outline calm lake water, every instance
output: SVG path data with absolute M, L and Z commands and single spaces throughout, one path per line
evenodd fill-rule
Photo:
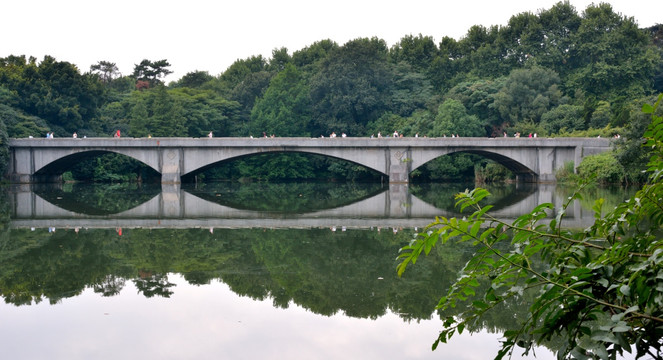
M 473 250 L 465 245 L 449 245 L 410 268 L 401 279 L 395 275 L 396 257 L 400 248 L 437 215 L 454 215 L 453 195 L 473 184 L 382 186 L 378 184 L 219 184 L 198 186 L 72 185 L 11 186 L 0 200 L 3 218 L 0 251 L 0 336 L 3 340 L 3 359 L 117 359 L 121 358 L 196 359 L 312 359 L 490 359 L 497 352 L 500 330 L 516 326 L 518 319 L 525 315 L 526 304 L 507 304 L 509 311 L 499 311 L 476 328 L 431 351 L 431 346 L 441 328 L 441 315 L 434 307 Z M 571 192 L 559 186 L 518 184 L 489 188 L 495 216 L 509 220 L 544 202 L 561 205 Z M 591 199 L 570 205 L 567 225 L 582 228 L 592 223 Z M 605 197 L 610 207 L 629 195 L 624 190 L 591 190 L 584 198 Z M 537 359 L 554 359 L 549 349 L 537 349 Z

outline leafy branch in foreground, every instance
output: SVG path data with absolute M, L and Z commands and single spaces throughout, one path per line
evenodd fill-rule
M 553 204 L 543 203 L 510 224 L 490 216 L 491 205 L 481 206 L 480 201 L 491 194 L 486 190 L 479 188 L 456 195 L 456 205 L 462 211 L 473 210 L 469 216 L 461 219 L 439 217 L 400 251 L 397 271 L 399 276 L 424 253 L 428 255 L 435 246 L 452 241 L 471 242 L 477 249 L 473 257 L 461 270 L 458 278 L 438 304 L 440 311 L 456 308 L 456 315 L 445 317 L 442 330 L 433 345 L 433 349 L 468 328 L 475 328 L 482 316 L 508 299 L 521 299 L 525 292 L 535 291 L 536 295 L 529 309 L 528 318 L 521 323 L 519 329 L 505 331 L 496 359 L 512 356 L 516 346 L 522 347 L 524 355 L 533 350 L 533 346 L 561 340 L 562 345 L 556 348 L 558 358 L 591 359 L 612 359 L 634 351 L 637 359 L 646 356 L 658 359 L 663 358 L 663 246 L 661 226 L 663 219 L 663 118 L 655 112 L 663 99 L 661 94 L 655 104 L 643 106 L 643 112 L 652 115 L 652 121 L 645 135 L 645 145 L 652 153 L 648 170 L 648 182 L 632 197 L 604 215 L 602 198 L 594 204 L 595 222 L 591 227 L 579 232 L 562 227 L 566 207 L 581 196 L 577 191 L 558 211 L 554 219 L 548 216 L 554 209 Z M 489 281 L 487 288 L 479 285 Z

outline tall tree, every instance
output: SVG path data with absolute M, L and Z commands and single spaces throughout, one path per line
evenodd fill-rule
M 144 91 L 136 91 L 132 93 L 129 127 L 130 135 L 136 137 L 142 137 L 150 135 L 167 137 L 178 136 L 186 136 L 185 118 L 183 116 L 183 110 L 181 104 L 172 97 L 164 86 L 158 86 L 157 88 Z
M 305 68 L 317 63 L 328 56 L 331 53 L 339 48 L 338 44 L 331 40 L 328 39 L 324 40 L 318 41 L 309 46 L 294 52 L 292 58 L 293 63 L 299 68 Z
M 504 121 L 494 104 L 494 97 L 503 87 L 506 80 L 505 76 L 494 80 L 488 80 L 484 79 L 480 80 L 463 82 L 455 86 L 446 94 L 446 98 L 460 101 L 467 110 L 468 114 L 477 116 L 484 126 L 491 127 L 493 136 L 499 136 L 503 133 Z
M 404 37 L 395 45 L 391 48 L 389 54 L 393 62 L 397 63 L 403 61 L 409 63 L 415 69 L 420 71 L 427 70 L 433 61 L 438 55 L 438 49 L 432 37 L 419 34 L 417 37 L 410 35 Z
M 46 120 L 54 131 L 60 135 L 69 134 L 87 126 L 90 120 L 96 116 L 98 109 L 105 101 L 105 89 L 97 77 L 90 74 L 81 75 L 77 67 L 71 63 L 58 61 L 50 56 L 46 56 L 39 64 L 34 57 L 27 60 L 23 57 L 9 57 L 0 61 L 0 82 L 9 90 L 17 95 L 18 102 L 15 106 L 28 114 L 37 116 Z
M 207 71 L 197 71 L 190 72 L 186 74 L 180 79 L 169 86 L 176 87 L 180 87 L 199 88 L 208 82 L 214 79 Z
M 292 57 L 288 54 L 288 49 L 284 47 L 276 49 L 272 50 L 272 57 L 269 61 L 268 69 L 272 71 L 277 72 L 284 70 L 287 64 L 292 62 Z
M 107 85 L 109 84 L 120 75 L 119 70 L 115 63 L 110 62 L 106 61 L 99 61 L 98 63 L 90 66 L 90 72 L 98 75 L 103 83 Z
M 485 136 L 486 132 L 477 116 L 468 114 L 466 109 L 459 100 L 448 99 L 439 107 L 433 130 L 430 135 L 436 137 L 457 135 L 465 137 L 474 137 Z
M 155 87 L 157 85 L 164 83 L 160 79 L 172 73 L 173 72 L 167 68 L 172 65 L 165 59 L 155 61 L 151 61 L 147 59 L 143 59 L 140 63 L 135 65 L 133 75 L 134 79 L 148 81 L 151 87 Z
M 362 38 L 350 41 L 322 61 L 320 71 L 315 74 L 311 80 L 311 97 L 313 105 L 313 124 L 310 130 L 312 135 L 316 136 L 329 133 L 343 131 L 353 134 L 363 134 L 367 123 L 376 119 L 388 109 L 388 104 L 393 86 L 392 82 L 393 76 L 388 66 L 387 59 L 388 50 L 384 41 L 377 38 Z
M 311 105 L 308 87 L 304 81 L 302 74 L 291 64 L 287 64 L 282 72 L 275 76 L 271 82 L 263 97 L 257 101 L 251 114 L 251 134 L 259 136 L 263 132 L 280 136 L 311 136 L 307 129 L 311 112 Z
M 624 96 L 635 97 L 641 96 L 651 91 L 653 83 L 652 76 L 660 60 L 660 55 L 650 46 L 651 42 L 646 32 L 639 29 L 633 18 L 628 18 L 614 12 L 610 4 L 604 3 L 597 5 L 591 5 L 584 11 L 581 23 L 573 38 L 575 45 L 570 50 L 570 64 L 575 70 L 569 74 L 567 81 L 567 91 L 578 89 L 598 99 L 603 100 L 619 99 Z
M 529 69 L 521 69 L 512 71 L 506 80 L 504 86 L 494 97 L 494 106 L 500 113 L 504 120 L 510 122 L 511 126 L 523 121 L 531 121 L 535 123 L 539 123 L 542 115 L 553 107 L 558 105 L 562 100 L 562 94 L 559 88 L 560 78 L 554 71 L 539 67 L 533 67 Z
M 569 63 L 571 47 L 574 47 L 572 35 L 576 33 L 581 22 L 581 18 L 574 7 L 567 1 L 563 1 L 553 5 L 550 9 L 539 12 L 539 20 L 542 30 L 542 44 L 541 51 L 533 54 L 537 64 L 554 70 L 564 78 L 571 68 Z

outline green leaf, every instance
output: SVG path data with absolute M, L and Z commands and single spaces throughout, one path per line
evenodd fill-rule
M 484 310 L 490 307 L 489 306 L 489 305 L 482 301 L 477 301 L 479 300 L 475 301 L 472 304 L 474 307 L 480 310 Z
M 652 114 L 654 111 L 654 107 L 651 105 L 647 103 L 644 103 L 642 107 L 642 112 L 648 114 Z
M 624 295 L 626 296 L 630 296 L 630 287 L 627 285 L 621 285 L 623 286 L 619 287 L 619 291 Z

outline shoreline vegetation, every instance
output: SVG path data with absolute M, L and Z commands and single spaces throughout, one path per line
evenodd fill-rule
M 490 214 L 491 206 L 482 201 L 491 195 L 486 189 L 478 188 L 455 195 L 456 206 L 467 214 L 461 219 L 439 217 L 414 237 L 413 241 L 399 250 L 397 272 L 401 276 L 408 266 L 413 266 L 422 254 L 429 255 L 435 247 L 446 247 L 456 244 L 471 244 L 476 250 L 438 305 L 439 313 L 455 312 L 444 320 L 443 329 L 433 344 L 433 348 L 492 316 L 491 312 L 507 301 L 532 297 L 529 315 L 516 329 L 504 331 L 500 349 L 494 359 L 511 358 L 517 351 L 527 356 L 537 346 L 555 344 L 554 349 L 559 359 L 615 359 L 629 353 L 637 358 L 663 359 L 662 329 L 663 321 L 663 299 L 660 292 L 663 251 L 663 118 L 657 111 L 663 99 L 662 93 L 653 105 L 644 104 L 641 111 L 652 118 L 641 146 L 649 150 L 647 180 L 631 198 L 612 207 L 599 198 L 593 206 L 595 221 L 592 226 L 581 230 L 564 229 L 563 225 L 565 212 L 575 200 L 583 200 L 582 185 L 558 211 L 555 219 L 548 224 L 540 223 L 554 208 L 553 203 L 542 203 L 510 224 L 495 218 Z M 611 166 L 612 157 L 604 156 L 586 165 L 587 171 L 600 171 L 604 167 Z

